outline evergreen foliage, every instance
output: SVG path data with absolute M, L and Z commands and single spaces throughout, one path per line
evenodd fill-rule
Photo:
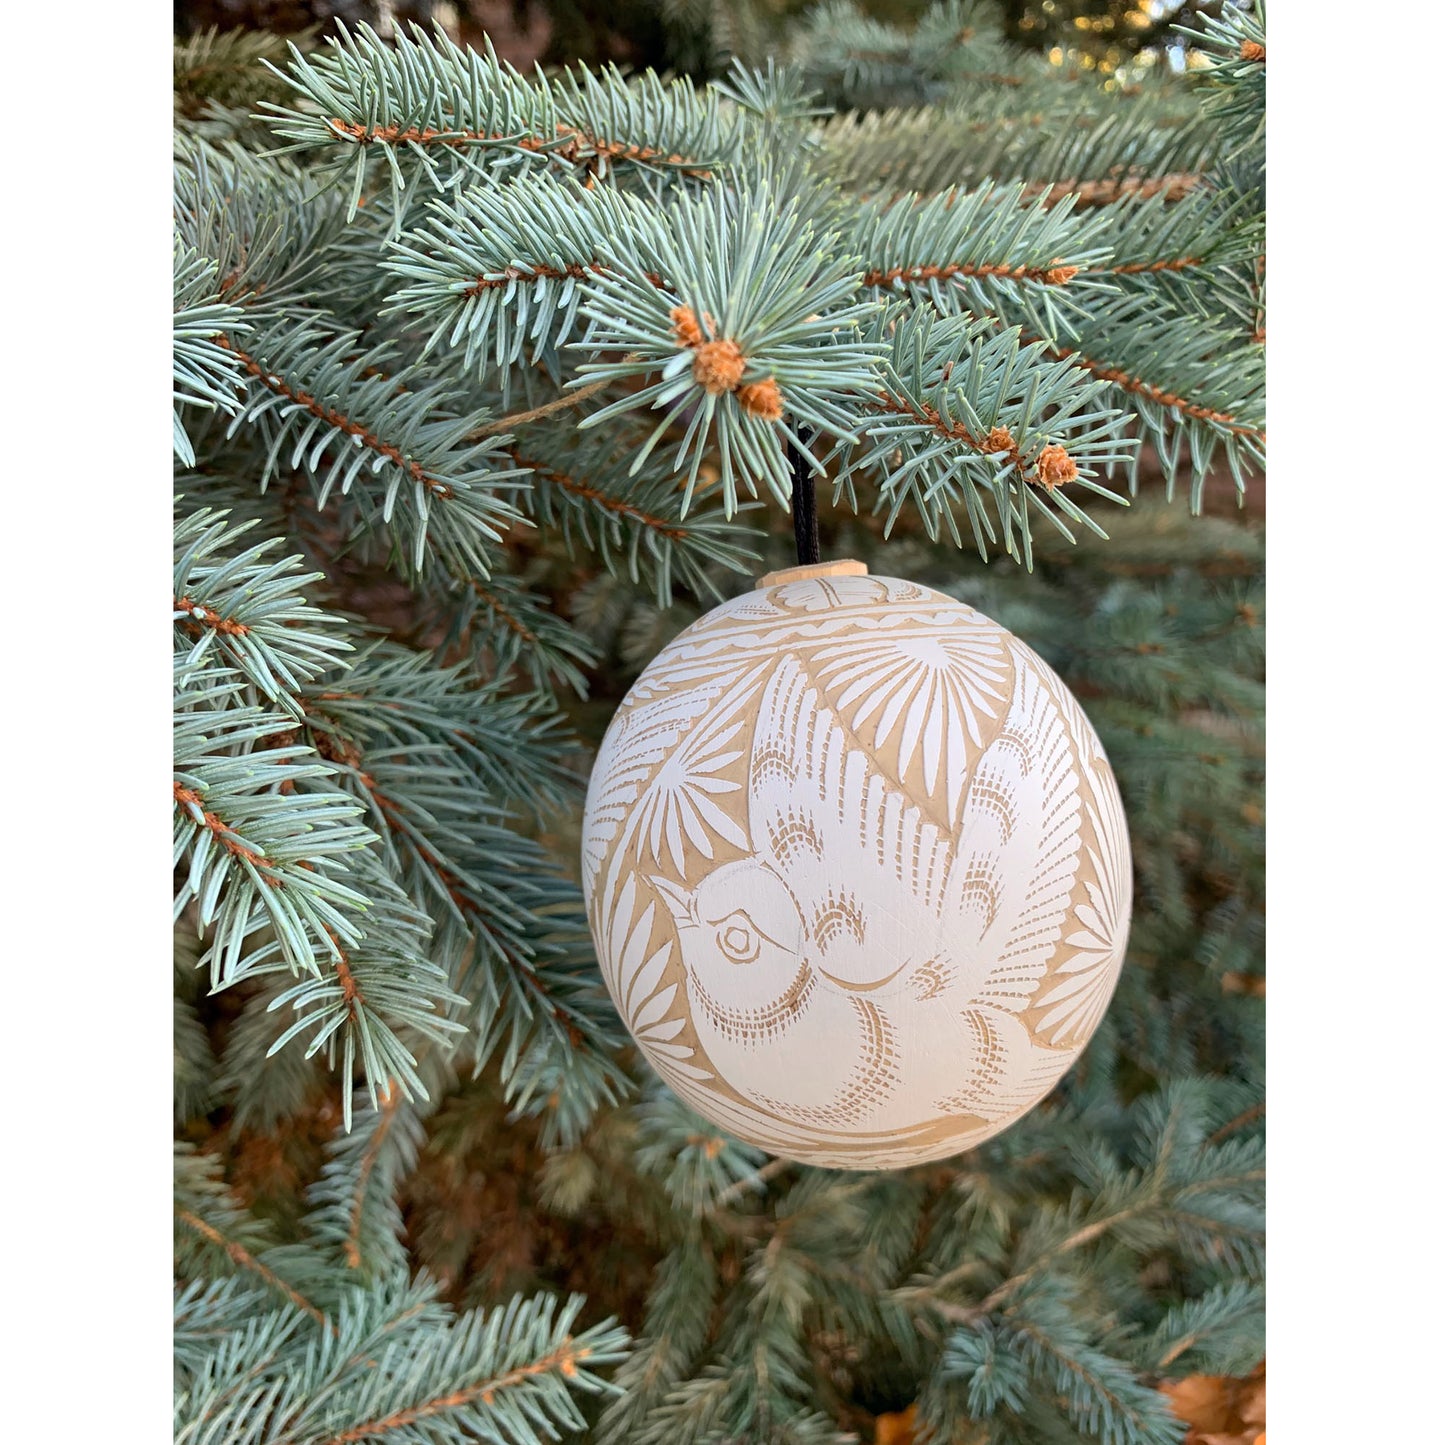
M 1194 37 L 1218 62 L 1202 75 L 1105 89 L 1007 44 L 988 6 L 949 0 L 901 32 L 835 2 L 810 14 L 778 59 L 706 86 L 585 68 L 534 76 L 420 30 L 385 41 L 365 28 L 284 51 L 271 37 L 202 36 L 178 47 L 175 221 L 176 1430 L 184 1441 L 826 1441 L 869 1438 L 871 1415 L 912 1403 L 936 1440 L 1163 1442 L 1181 1438 L 1159 1381 L 1253 1364 L 1262 1346 L 1262 609 L 1257 528 L 1200 515 L 1207 482 L 1241 494 L 1263 461 L 1262 17 L 1229 10 Z M 787 506 L 802 475 L 819 486 L 828 551 L 967 599 L 1041 651 L 1079 696 L 1115 765 L 1130 822 L 1138 898 L 1129 956 L 1113 1004 L 1084 1058 L 1045 1104 L 989 1144 L 949 1162 L 885 1176 L 826 1172 L 767 1159 L 696 1117 L 642 1070 L 600 982 L 572 863 L 589 751 L 630 679 L 679 628 L 789 555 Z

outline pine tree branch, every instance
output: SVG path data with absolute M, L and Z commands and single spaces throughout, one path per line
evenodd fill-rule
M 303 761 L 311 752 L 301 745 L 257 747 L 292 721 L 286 716 L 247 707 L 205 707 L 206 695 L 193 691 L 178 698 L 185 706 L 176 713 L 176 762 L 173 791 L 177 861 L 187 863 L 186 885 L 178 895 L 178 907 L 194 896 L 202 901 L 200 922 L 217 924 L 212 971 L 217 983 L 233 981 L 242 972 L 245 942 L 265 918 L 294 970 L 320 972 L 316 951 L 334 959 L 335 937 L 353 945 L 362 935 L 354 913 L 367 904 L 367 898 L 332 875 L 347 870 L 342 857 L 360 852 L 372 839 L 370 831 L 354 823 L 357 807 L 346 796 L 327 791 L 295 793 L 296 786 L 330 775 L 320 761 Z
M 185 1227 L 210 1243 L 222 1249 L 238 1267 L 254 1274 L 270 1287 L 283 1295 L 287 1300 L 335 1333 L 336 1329 L 323 1312 L 258 1259 L 239 1242 L 227 1238 L 217 1229 L 188 1210 L 177 1207 L 175 1216 Z
M 1157 1201 L 1150 1200 L 1115 1212 L 1078 1230 L 1040 1256 L 1029 1266 L 1006 1279 L 975 1305 L 961 1306 L 934 1297 L 966 1279 L 977 1269 L 977 1262 L 972 1259 L 931 1281 L 923 1289 L 903 1291 L 902 1298 L 922 1301 L 935 1313 L 955 1324 L 972 1324 L 990 1314 L 1020 1289 L 1067 1255 L 1099 1238 L 1113 1228 L 1157 1207 Z
M 1196 268 L 1205 264 L 1203 258 L 1195 256 L 1186 256 L 1178 258 L 1110 266 L 1099 269 L 1105 274 L 1128 275 L 1149 274 L 1163 272 L 1180 272 Z
M 537 460 L 522 456 L 514 446 L 511 452 L 518 465 L 526 469 L 532 476 L 556 486 L 568 494 L 581 498 L 612 514 L 634 521 L 673 542 L 685 542 L 691 535 L 689 528 L 642 510 L 623 498 L 616 497 Z M 592 384 L 588 391 L 598 390 L 607 385 L 605 381 Z
M 233 637 L 246 637 L 251 630 L 249 626 L 233 617 L 224 617 L 206 604 L 193 601 L 190 597 L 173 598 L 173 613 L 186 616 L 182 626 L 193 636 L 200 636 L 202 626 L 207 627 L 224 636 Z
M 563 1344 L 532 1362 L 462 1389 L 450 1392 L 375 1420 L 369 1421 L 326 1439 L 321 1445 L 353 1445 L 357 1441 L 403 1429 L 425 1419 L 446 1413 L 478 1400 L 488 1406 L 492 1405 L 497 1394 L 538 1376 L 556 1370 L 569 1379 L 577 1374 L 578 1362 L 591 1354 L 587 1346 L 575 1346 L 569 1336 Z
M 440 499 L 450 498 L 455 494 L 448 484 L 429 475 L 418 461 L 405 455 L 398 447 L 384 440 L 365 426 L 319 400 L 300 387 L 264 367 L 252 356 L 223 333 L 215 338 L 217 344 L 236 356 L 245 371 L 270 391 L 297 404 L 314 416 L 340 432 L 356 439 L 362 446 L 398 466 L 418 485 Z
M 598 159 L 665 165 L 695 179 L 711 179 L 713 169 L 702 162 L 640 144 L 606 140 L 567 125 L 558 125 L 554 136 L 500 134 L 476 130 L 366 125 L 333 117 L 327 122 L 334 132 L 364 147 L 380 142 L 390 146 L 429 146 L 462 147 L 477 145 L 506 145 L 592 170 Z
M 1113 1427 L 1103 1438 L 1143 1441 L 1158 1440 L 1157 1425 L 1141 1407 L 1153 1406 L 1155 1414 L 1164 1416 L 1178 1427 L 1167 1404 L 1128 1373 L 1125 1364 L 1081 1343 L 1071 1350 L 1054 1334 L 1025 1320 L 1011 1320 L 1010 1333 L 1029 1342 L 1038 1356 L 1052 1361 L 1056 1370 L 1055 1388 L 1065 1395 L 1064 1379 L 1073 1379 L 1082 1394 L 1080 1401 L 1091 1418 L 1100 1414 Z M 1097 1402 L 1104 1402 L 1104 1410 L 1099 1413 Z M 1121 1422 L 1127 1422 L 1127 1431 L 1119 1429 Z
M 611 379 L 602 378 L 527 411 L 499 418 L 486 424 L 467 435 L 470 441 L 501 433 L 508 433 L 521 426 L 573 408 L 606 389 Z
M 944 438 L 963 442 L 980 456 L 999 461 L 999 466 L 1012 466 L 1018 478 L 1049 492 L 1077 477 L 1077 467 L 1064 448 L 1055 445 L 1043 448 L 1033 460 L 1026 460 L 1007 427 L 996 427 L 986 436 L 977 436 L 960 420 L 946 422 L 937 409 L 925 403 L 915 404 L 904 398 L 897 398 L 882 390 L 873 404 L 883 414 L 908 417 L 925 425 Z
M 1265 1117 L 1266 1105 L 1264 1100 L 1259 1100 L 1222 1125 L 1210 1135 L 1207 1142 L 1212 1145 L 1222 1142 L 1228 1135 L 1258 1119 Z
M 1064 286 L 1080 272 L 1080 267 L 1060 264 L 1048 266 L 1019 265 L 1011 267 L 1004 263 L 947 263 L 943 264 L 924 264 L 867 270 L 862 275 L 862 285 L 880 287 L 964 278 L 1027 280 L 1050 286 Z
M 1159 196 L 1170 202 L 1181 201 L 1205 181 L 1204 172 L 1173 172 L 1159 176 L 1135 175 L 1107 178 L 1075 178 L 1057 181 L 1035 181 L 1025 184 L 1023 195 L 1027 198 L 1039 198 L 1047 208 L 1071 199 L 1076 209 L 1108 206 L 1123 200 L 1144 200 Z
M 500 597 L 494 588 L 489 587 L 478 579 L 469 579 L 468 584 L 471 590 L 500 620 L 505 628 L 530 647 L 540 648 L 540 641 L 537 635 Z
M 1135 395 L 1141 396 L 1186 416 L 1224 428 L 1236 435 L 1264 443 L 1265 429 L 1237 421 L 1232 414 L 1193 402 L 1145 379 L 1114 367 L 1084 354 L 1077 349 L 1024 332 L 1020 338 L 1028 344 L 1041 342 L 1050 354 L 1079 366 L 1098 378 Z
M 173 801 L 206 828 L 227 853 L 266 874 L 266 881 L 274 887 L 284 886 L 285 873 L 274 867 L 266 857 L 248 844 L 214 812 L 205 808 L 201 794 L 184 786 L 178 781 L 173 781 Z M 306 867 L 305 860 L 301 860 L 296 866 Z
M 344 1247 L 345 1260 L 348 1267 L 354 1269 L 362 1267 L 361 1244 L 366 1190 L 372 1172 L 394 1122 L 403 1097 L 401 1089 L 396 1080 L 389 1080 L 378 1110 L 379 1120 L 358 1165 L 349 1213 L 349 1222 Z
M 712 1211 L 721 1211 L 745 1195 L 755 1190 L 765 1190 L 768 1182 L 792 1166 L 792 1161 L 775 1157 L 747 1176 L 734 1182 L 719 1193 L 713 1203 Z

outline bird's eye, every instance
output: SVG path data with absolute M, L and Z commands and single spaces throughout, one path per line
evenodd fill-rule
M 760 949 L 760 938 L 744 914 L 736 912 L 719 924 L 716 939 L 719 950 L 730 961 L 737 964 L 749 963 L 757 959 Z

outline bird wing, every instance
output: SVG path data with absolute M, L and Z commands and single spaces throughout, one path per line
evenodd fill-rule
M 873 763 L 867 750 L 847 731 L 798 660 L 783 657 L 763 694 L 755 730 L 749 778 L 749 818 L 753 846 L 785 882 L 804 919 L 816 963 L 847 988 L 871 988 L 895 975 L 925 947 L 941 946 L 949 841 Z
M 1073 1061 L 1073 1055 L 1035 1047 L 1022 1020 L 995 1007 L 972 1007 L 961 1010 L 957 1021 L 961 1027 L 954 1051 L 961 1065 L 951 1082 L 947 1095 L 934 1101 L 936 1108 L 948 1115 L 972 1115 L 993 1125 L 1017 1118 L 1039 1102 Z
M 969 784 L 959 848 L 949 878 L 949 914 L 963 925 L 957 938 L 973 1001 L 1019 1014 L 1036 991 L 1062 935 L 1079 866 L 1081 806 L 1075 750 L 1062 712 L 1032 662 L 1017 653 L 1015 692 L 1003 728 L 984 753 Z

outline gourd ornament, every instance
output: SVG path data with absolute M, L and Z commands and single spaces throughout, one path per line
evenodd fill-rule
M 969 606 L 910 581 L 869 575 L 860 562 L 836 562 L 775 572 L 684 630 L 641 673 L 605 734 L 588 788 L 583 845 L 584 892 L 598 958 L 617 1009 L 647 1060 L 687 1103 L 722 1129 L 775 1155 L 839 1169 L 891 1169 L 955 1154 L 998 1133 L 1040 1101 L 1077 1058 L 1105 1012 L 1125 951 L 1131 900 L 1129 845 L 1118 789 L 1096 734 L 1060 678 L 1020 640 Z

